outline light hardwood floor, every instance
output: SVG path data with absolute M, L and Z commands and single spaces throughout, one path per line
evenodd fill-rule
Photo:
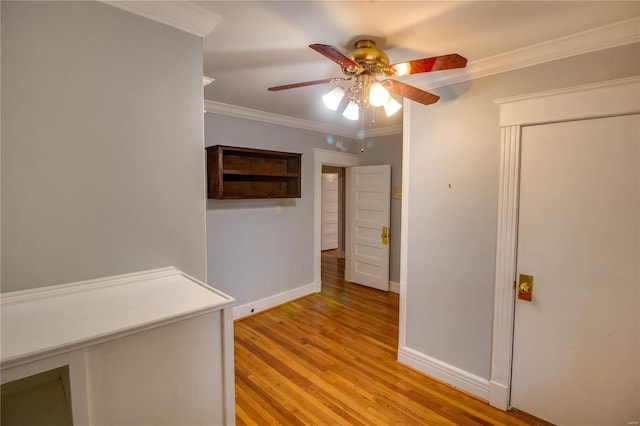
M 457 390 L 397 362 L 398 308 L 398 295 L 379 291 L 343 281 L 344 263 L 331 251 L 322 254 L 322 292 L 290 302 L 273 309 L 235 322 L 236 406 L 237 425 L 268 424 L 299 425 L 545 425 L 549 424 L 516 410 L 506 413 L 491 407 L 485 402 Z

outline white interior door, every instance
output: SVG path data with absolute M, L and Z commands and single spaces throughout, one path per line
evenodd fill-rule
M 349 168 L 347 176 L 347 189 L 349 197 L 346 227 L 346 245 L 345 280 L 386 291 L 389 291 L 389 246 L 391 165 L 379 165 L 377 166 L 361 166 Z M 383 235 L 386 227 L 386 236 Z
M 338 248 L 338 208 L 339 204 L 338 177 L 338 173 L 322 173 L 322 209 L 321 213 L 322 217 L 321 234 L 321 250 L 330 250 Z
M 629 425 L 640 420 L 640 167 L 640 117 L 632 115 L 527 127 L 523 128 L 522 139 L 517 269 L 519 274 L 534 275 L 532 301 L 516 300 L 515 313 L 511 405 L 553 423 L 565 425 Z

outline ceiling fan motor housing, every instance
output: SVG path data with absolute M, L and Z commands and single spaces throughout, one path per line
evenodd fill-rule
M 381 67 L 389 64 L 389 58 L 384 52 L 376 48 L 375 43 L 371 40 L 360 40 L 355 43 L 355 49 L 347 53 L 347 56 L 362 66 L 368 72 L 374 74 L 378 74 Z M 353 75 L 353 73 L 348 70 L 343 69 L 343 72 L 348 75 Z

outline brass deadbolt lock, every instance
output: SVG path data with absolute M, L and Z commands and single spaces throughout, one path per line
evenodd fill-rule
M 517 289 L 518 293 L 518 299 L 527 301 L 532 302 L 533 282 L 533 275 L 519 274 Z

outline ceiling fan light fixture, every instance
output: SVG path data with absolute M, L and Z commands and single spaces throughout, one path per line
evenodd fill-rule
M 322 96 L 323 103 L 329 110 L 336 111 L 341 101 L 344 96 L 345 92 L 343 88 L 338 86 L 329 92 Z
M 395 75 L 398 76 L 403 76 L 410 75 L 411 73 L 411 67 L 409 63 L 407 62 L 403 62 L 405 63 L 400 63 L 393 66 L 393 68 L 395 71 Z
M 386 116 L 389 117 L 393 115 L 398 111 L 401 109 L 402 105 L 398 102 L 391 96 L 388 96 L 388 99 L 384 105 L 384 108 Z
M 376 81 L 371 84 L 369 91 L 369 102 L 371 106 L 377 107 L 385 105 L 390 97 L 389 92 L 384 88 L 380 82 Z
M 344 117 L 350 120 L 358 120 L 359 116 L 359 111 L 360 109 L 356 103 L 352 101 L 350 101 L 347 107 L 343 113 Z
M 355 42 L 355 49 L 346 55 L 333 46 L 324 44 L 311 44 L 309 47 L 339 65 L 346 77 L 338 78 L 328 78 L 278 86 L 268 88 L 268 92 L 335 82 L 348 82 L 322 96 L 325 106 L 334 111 L 342 113 L 344 117 L 350 120 L 359 120 L 360 109 L 364 110 L 370 106 L 377 107 L 383 106 L 387 117 L 393 116 L 403 105 L 395 100 L 390 93 L 427 106 L 438 101 L 439 96 L 394 79 L 394 77 L 461 68 L 466 67 L 467 59 L 457 54 L 453 54 L 417 59 L 390 65 L 387 54 L 376 47 L 374 40 L 365 39 Z M 372 110 L 372 124 L 374 122 Z

